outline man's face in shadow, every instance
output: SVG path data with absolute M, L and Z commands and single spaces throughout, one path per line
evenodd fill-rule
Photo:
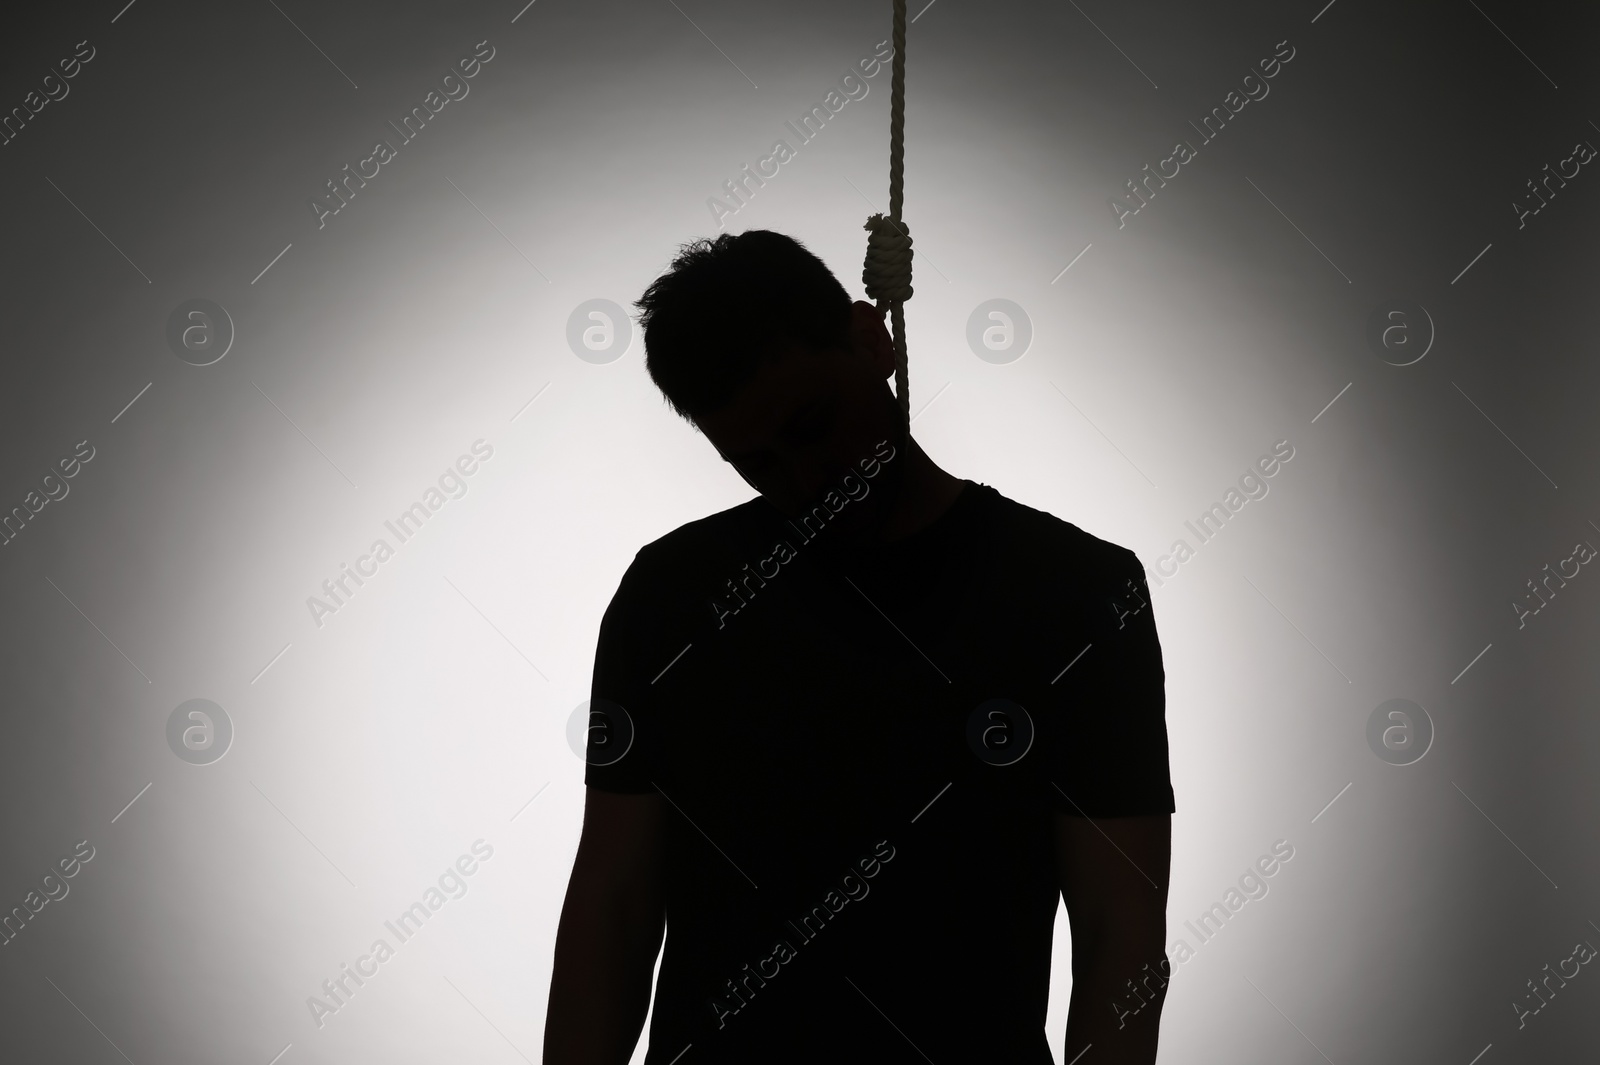
M 787 339 L 777 341 L 751 381 L 725 407 L 696 419 L 696 424 L 718 450 L 764 498 L 786 516 L 797 519 L 819 503 L 822 495 L 852 472 L 870 487 L 866 497 L 850 501 L 830 524 L 847 540 L 881 524 L 885 505 L 892 498 L 909 459 L 898 405 L 885 380 L 894 373 L 894 348 L 878 309 L 860 300 L 853 305 L 845 346 L 818 349 Z M 862 477 L 861 460 L 870 458 L 884 439 L 894 447 L 895 455 L 870 482 Z

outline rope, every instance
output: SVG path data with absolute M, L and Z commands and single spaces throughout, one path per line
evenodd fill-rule
M 905 0 L 893 0 L 893 36 L 894 64 L 891 83 L 890 154 L 890 206 L 887 216 L 881 213 L 870 216 L 863 227 L 869 232 L 868 248 L 862 275 L 867 295 L 876 302 L 879 309 L 888 308 L 896 352 L 896 394 L 903 417 L 909 425 L 908 360 L 903 305 L 912 295 L 912 240 L 908 229 L 901 221 L 903 193 L 904 85 L 906 6 Z

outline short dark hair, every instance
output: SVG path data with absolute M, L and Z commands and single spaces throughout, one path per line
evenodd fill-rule
M 673 411 L 693 423 L 698 416 L 716 411 L 731 401 L 774 351 L 775 342 L 785 337 L 819 349 L 847 344 L 852 299 L 828 267 L 794 238 L 769 230 L 752 230 L 737 234 L 723 234 L 682 245 L 668 272 L 656 279 L 636 303 L 644 338 L 647 370 Z

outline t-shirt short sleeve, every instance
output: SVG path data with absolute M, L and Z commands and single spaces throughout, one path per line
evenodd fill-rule
M 1165 672 L 1151 599 L 1142 565 L 1131 551 L 1100 542 L 1081 581 L 1082 634 L 1086 648 L 1051 688 L 1054 734 L 1047 748 L 1050 778 L 1044 789 L 1056 810 L 1084 817 L 1142 816 L 1175 812 L 1165 720 Z
M 658 720 L 659 692 L 652 690 L 651 678 L 659 673 L 668 659 L 656 660 L 661 654 L 660 630 L 652 631 L 652 623 L 661 620 L 653 605 L 660 599 L 653 592 L 652 568 L 642 549 L 625 573 L 601 621 L 595 656 L 585 750 L 585 784 L 600 790 L 631 794 L 652 793 L 654 735 Z

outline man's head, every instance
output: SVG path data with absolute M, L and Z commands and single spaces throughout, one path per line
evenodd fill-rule
M 823 262 L 790 237 L 757 229 L 685 245 L 668 272 L 655 281 L 637 303 L 645 341 L 647 370 L 673 409 L 697 427 L 756 490 L 787 515 L 797 516 L 887 439 L 903 454 L 906 427 L 887 380 L 894 372 L 895 353 L 880 312 L 871 304 L 852 300 Z M 904 462 L 889 463 L 891 477 L 876 484 L 888 489 L 871 507 L 860 507 L 847 525 L 857 525 L 879 509 L 897 482 Z

